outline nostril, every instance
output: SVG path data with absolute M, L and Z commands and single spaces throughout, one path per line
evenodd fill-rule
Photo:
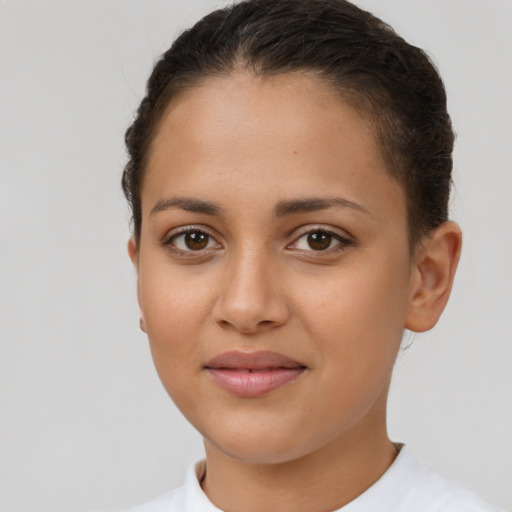
M 272 328 L 277 326 L 279 324 L 277 322 L 270 320 L 263 320 L 258 322 L 240 321 L 231 321 L 226 319 L 222 319 L 218 321 L 218 325 L 222 328 L 228 330 L 234 329 L 242 334 L 249 335 L 265 331 Z
M 237 280 L 233 278 L 229 287 L 218 296 L 212 311 L 213 318 L 222 329 L 235 329 L 241 333 L 250 334 L 271 329 L 286 323 L 289 313 L 285 297 L 282 293 L 270 289 L 266 286 L 251 286 L 244 280 Z M 263 281 L 268 285 L 269 281 Z

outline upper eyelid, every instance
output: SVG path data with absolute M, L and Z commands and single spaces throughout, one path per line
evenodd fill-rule
M 291 242 L 287 243 L 287 247 L 291 245 L 307 234 L 320 231 L 327 233 L 341 240 L 353 243 L 354 237 L 345 230 L 320 224 L 309 224 L 295 229 L 286 237 L 289 238 L 293 237 Z M 214 230 L 208 226 L 191 224 L 177 227 L 167 232 L 162 239 L 162 244 L 169 244 L 172 239 L 180 235 L 195 231 L 199 231 L 203 232 L 220 244 L 219 240 L 220 236 L 216 235 Z
M 167 232 L 162 238 L 162 243 L 167 243 L 175 237 L 184 234 L 191 232 L 198 231 L 203 232 L 218 242 L 218 236 L 212 233 L 212 231 L 209 227 L 202 225 L 184 225 L 172 229 Z
M 316 259 L 340 253 L 354 246 L 355 242 L 354 237 L 345 231 L 341 234 L 337 229 L 320 226 L 313 227 L 309 226 L 304 226 L 304 230 L 294 236 L 293 241 L 286 246 L 286 249 L 293 252 L 299 252 L 303 254 L 314 255 L 315 260 Z M 338 243 L 324 250 L 304 249 L 295 247 L 303 237 L 316 232 L 323 232 L 333 237 Z
M 319 232 L 319 231 L 327 233 L 345 240 L 353 241 L 353 237 L 350 233 L 345 230 L 329 226 L 322 225 L 311 225 L 303 226 L 297 229 L 291 236 L 294 236 L 294 240 L 297 240 L 308 233 Z
M 212 254 L 212 251 L 216 251 L 223 245 L 218 242 L 218 237 L 212 235 L 209 231 L 202 226 L 184 225 L 173 229 L 167 232 L 167 233 L 161 240 L 160 244 L 167 250 L 182 258 L 190 258 L 192 262 L 195 259 L 201 258 Z M 176 246 L 174 242 L 176 238 L 195 231 L 199 231 L 204 233 L 214 241 L 217 247 L 206 247 L 203 249 L 194 250 L 190 249 L 183 249 Z

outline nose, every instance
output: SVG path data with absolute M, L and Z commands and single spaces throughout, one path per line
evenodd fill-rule
M 259 251 L 247 251 L 236 258 L 226 261 L 226 266 L 223 273 L 217 300 L 214 306 L 213 313 L 214 320 L 223 328 L 235 330 L 244 334 L 254 334 L 272 329 L 285 324 L 289 317 L 289 308 L 284 294 L 282 290 L 282 279 L 279 270 L 270 258 L 264 258 Z

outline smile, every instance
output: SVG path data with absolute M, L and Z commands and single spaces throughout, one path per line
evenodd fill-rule
M 292 360 L 281 354 L 267 351 L 248 353 L 234 351 L 224 353 L 214 358 L 204 367 L 215 383 L 228 392 L 238 397 L 253 398 L 263 396 L 293 381 L 306 370 L 306 366 Z

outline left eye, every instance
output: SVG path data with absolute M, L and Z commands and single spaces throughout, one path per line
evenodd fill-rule
M 203 231 L 197 230 L 191 230 L 172 236 L 166 245 L 172 245 L 177 249 L 183 251 L 199 251 L 218 246 L 217 242 L 208 234 Z
M 351 242 L 337 234 L 323 230 L 315 230 L 307 233 L 300 237 L 293 245 L 293 249 L 320 251 L 325 251 L 339 245 L 349 245 Z

